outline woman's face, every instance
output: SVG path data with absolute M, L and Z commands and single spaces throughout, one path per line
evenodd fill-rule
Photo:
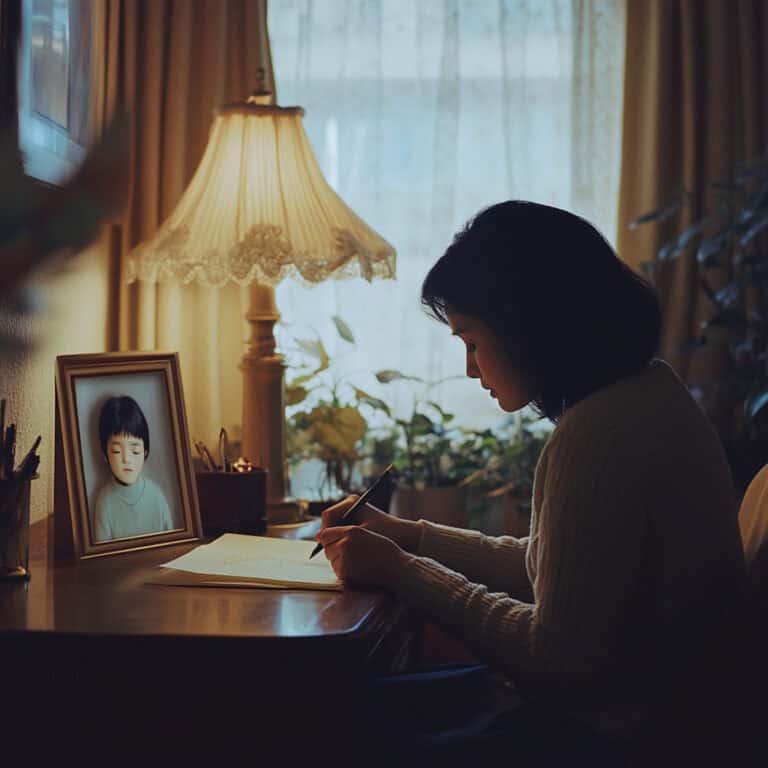
M 503 410 L 509 412 L 517 411 L 525 406 L 534 398 L 524 375 L 514 367 L 501 339 L 480 319 L 474 316 L 453 312 L 447 312 L 447 318 L 454 335 L 458 336 L 465 342 L 467 374 L 470 378 L 479 378 L 483 388 L 489 390 L 491 396 L 495 398 Z
M 107 457 L 111 471 L 117 480 L 126 485 L 131 485 L 136 482 L 141 472 L 145 459 L 145 451 L 143 439 L 124 433 L 110 436 L 107 442 Z

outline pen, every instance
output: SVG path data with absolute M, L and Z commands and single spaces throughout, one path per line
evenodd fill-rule
M 212 465 L 207 454 L 207 450 L 202 442 L 203 441 L 199 441 L 193 440 L 196 449 L 203 463 L 205 469 L 212 472 L 216 470 L 215 466 Z
M 25 480 L 33 474 L 39 462 L 39 457 L 35 454 L 42 440 L 42 436 L 40 434 L 36 439 L 32 447 L 24 457 L 16 474 Z
M 221 460 L 222 471 L 226 472 L 231 471 L 229 456 L 229 442 L 226 430 L 222 426 L 219 436 L 219 453 Z
M 383 479 L 387 475 L 395 468 L 391 463 L 381 474 L 346 511 L 341 518 L 341 522 L 345 520 L 357 509 L 364 504 Z M 317 553 L 323 549 L 322 543 L 318 542 L 308 559 L 312 559 Z
M 13 470 L 15 462 L 16 425 L 12 422 L 5 431 L 5 437 L 3 449 L 4 477 L 10 479 L 13 475 Z

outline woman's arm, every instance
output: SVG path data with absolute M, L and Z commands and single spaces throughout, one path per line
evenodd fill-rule
M 575 706 L 581 697 L 591 697 L 610 684 L 616 665 L 624 662 L 628 638 L 623 634 L 638 610 L 635 601 L 644 550 L 644 519 L 641 492 L 619 465 L 625 458 L 608 443 L 599 450 L 574 450 L 561 439 L 560 450 L 550 452 L 549 467 L 538 502 L 537 536 L 533 546 L 534 601 L 522 601 L 511 598 L 425 557 L 412 556 L 392 579 L 397 594 L 439 625 L 458 636 L 477 657 L 504 668 L 527 695 Z
M 505 593 L 526 602 L 533 602 L 533 591 L 526 563 L 528 549 L 530 541 L 529 537 L 517 538 L 509 536 L 491 537 L 476 531 L 449 527 L 420 520 L 422 534 L 416 554 L 432 559 L 465 576 L 469 581 L 485 585 L 492 591 Z M 546 476 L 551 440 L 544 447 L 536 467 L 536 477 L 539 482 Z M 536 498 L 533 498 L 531 527 L 535 529 L 536 511 Z
M 525 560 L 528 547 L 528 537 L 519 539 L 509 536 L 493 537 L 485 535 L 478 531 L 450 527 L 421 520 L 422 537 L 416 553 L 420 556 L 436 561 L 464 575 L 471 581 L 486 585 L 493 591 L 504 592 L 517 598 L 531 602 L 533 598 L 532 586 L 526 568 Z

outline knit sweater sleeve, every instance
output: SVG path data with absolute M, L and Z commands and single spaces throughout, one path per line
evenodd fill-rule
M 477 531 L 456 528 L 421 520 L 422 535 L 417 554 L 423 557 L 429 558 L 465 575 L 469 580 L 484 584 L 492 590 L 505 592 L 521 599 L 531 600 L 533 595 L 525 561 L 529 538 L 515 538 L 510 536 L 490 537 Z
M 590 706 L 584 698 L 596 693 L 610 679 L 622 645 L 623 614 L 636 587 L 642 550 L 643 522 L 639 509 L 641 493 L 626 466 L 627 459 L 605 435 L 579 434 L 557 429 L 546 449 L 546 470 L 537 471 L 531 564 L 534 598 L 532 602 L 520 601 L 426 557 L 412 556 L 394 578 L 397 595 L 451 632 L 457 635 L 478 657 L 505 670 L 528 697 L 549 700 L 568 707 Z

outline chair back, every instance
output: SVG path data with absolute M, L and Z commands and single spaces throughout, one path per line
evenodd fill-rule
M 739 527 L 741 531 L 741 540 L 744 547 L 744 557 L 747 567 L 747 576 L 753 597 L 761 605 L 768 606 L 768 463 L 752 478 L 739 508 Z
M 759 633 L 768 641 L 768 465 L 765 465 L 755 476 L 748 486 L 739 510 L 739 524 L 744 551 L 749 592 L 755 614 L 753 618 L 757 623 Z
M 747 634 L 739 650 L 744 675 L 741 679 L 743 688 L 740 694 L 744 700 L 744 733 L 748 734 L 742 741 L 752 740 L 758 753 L 768 748 L 765 741 L 764 701 L 768 684 L 768 658 L 765 653 L 768 642 L 768 465 L 765 465 L 754 477 L 747 488 L 739 510 L 739 523 L 745 558 L 750 604 L 750 609 L 746 617 Z M 766 764 L 764 754 L 761 760 L 754 765 Z
M 761 549 L 765 544 L 768 537 L 768 465 L 765 465 L 756 475 L 750 483 L 744 496 L 739 512 L 739 523 L 746 562 L 749 569 L 753 566 Z

